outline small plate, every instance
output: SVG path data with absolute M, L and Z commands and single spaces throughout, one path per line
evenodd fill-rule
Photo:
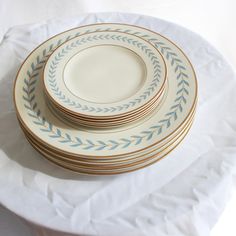
M 93 158 L 84 156 L 76 155 L 77 156 L 70 154 L 72 153 L 67 153 L 62 150 L 57 150 L 43 142 L 36 137 L 31 134 L 23 125 L 19 119 L 19 123 L 24 132 L 26 136 L 32 140 L 38 145 L 55 154 L 61 156 L 62 159 L 74 161 L 74 162 L 94 164 L 113 164 L 126 163 L 131 161 L 135 159 L 138 159 L 143 156 L 143 157 L 154 153 L 158 150 L 162 150 L 165 146 L 172 142 L 176 137 L 181 135 L 189 124 L 192 123 L 195 115 L 196 109 L 196 105 L 195 105 L 190 115 L 189 116 L 181 126 L 178 130 L 161 143 L 157 145 L 152 146 L 146 149 L 141 150 L 140 152 L 130 153 L 125 154 L 121 156 L 97 157 L 94 156 Z
M 112 31 L 94 32 L 79 36 L 67 41 L 56 49 L 49 58 L 44 69 L 44 82 L 46 94 L 50 100 L 62 109 L 80 117 L 99 118 L 109 117 L 112 118 L 126 115 L 138 111 L 159 96 L 165 84 L 167 75 L 166 66 L 163 57 L 153 45 L 137 36 L 130 34 Z

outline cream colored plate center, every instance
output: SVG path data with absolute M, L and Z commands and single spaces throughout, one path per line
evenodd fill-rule
M 70 59 L 67 63 L 64 69 L 64 82 L 68 90 L 74 95 L 90 102 L 101 103 L 112 103 L 120 101 L 134 95 L 142 86 L 146 78 L 146 67 L 142 59 L 137 54 L 130 50 L 121 46 L 105 45 L 101 45 L 97 46 L 91 47 L 81 51 Z

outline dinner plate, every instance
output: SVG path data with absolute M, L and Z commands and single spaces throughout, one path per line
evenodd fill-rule
M 58 106 L 72 114 L 79 116 L 99 119 L 100 118 L 112 118 L 126 115 L 140 109 L 158 96 L 164 87 L 166 79 L 166 66 L 163 57 L 159 52 L 151 43 L 131 34 L 121 32 L 103 31 L 93 32 L 78 36 L 65 42 L 52 53 L 45 65 L 43 77 L 46 95 Z
M 190 115 L 186 121 L 178 131 L 177 131 L 160 145 L 153 146 L 148 149 L 145 149 L 140 152 L 136 153 L 128 154 L 118 157 L 112 157 L 106 158 L 108 157 L 102 158 L 104 157 L 96 158 L 91 158 L 76 156 L 76 157 L 62 151 L 55 150 L 41 142 L 35 137 L 30 134 L 22 125 L 20 122 L 20 124 L 26 136 L 36 144 L 43 149 L 47 150 L 47 151 L 51 152 L 60 159 L 67 161 L 71 162 L 70 161 L 78 163 L 93 165 L 114 165 L 127 163 L 131 163 L 135 160 L 139 160 L 142 159 L 147 158 L 151 155 L 154 155 L 158 150 L 162 150 L 171 143 L 171 142 L 182 134 L 193 120 L 195 113 L 196 108 L 194 107 L 193 111 Z
M 68 111 L 59 106 L 52 101 L 54 100 L 48 99 L 46 98 L 47 102 L 57 111 L 61 111 L 62 113 L 66 114 L 71 117 L 86 121 L 99 123 L 108 122 L 114 122 L 118 120 L 120 120 L 118 121 L 124 120 L 127 118 L 136 117 L 134 116 L 140 115 L 146 110 L 150 108 L 154 103 L 158 104 L 162 99 L 165 92 L 167 88 L 167 82 L 166 82 L 164 87 L 161 90 L 159 95 L 147 104 L 142 107 L 136 111 L 125 114 L 120 116 L 114 117 L 105 117 L 97 119 L 98 118 L 85 117 L 79 116 Z
M 193 121 L 194 115 L 192 115 L 192 116 L 180 132 L 176 134 L 173 138 L 163 145 L 164 146 L 154 148 L 151 150 L 146 150 L 145 153 L 139 155 L 131 158 L 126 158 L 122 160 L 113 160 L 109 159 L 105 161 L 98 161 L 100 162 L 88 159 L 79 159 L 81 158 L 74 159 L 67 155 L 64 155 L 64 153 L 58 153 L 53 151 L 55 150 L 50 150 L 48 147 L 41 144 L 33 137 L 23 128 L 23 130 L 28 140 L 29 139 L 34 145 L 34 146 L 43 151 L 49 155 L 56 158 L 60 161 L 61 160 L 72 164 L 76 164 L 79 166 L 87 166 L 95 169 L 100 169 L 100 167 L 107 169 L 116 168 L 129 165 L 133 165 L 138 162 L 142 162 L 148 160 L 161 151 L 162 151 L 172 144 L 182 136 L 188 130 L 191 125 Z
M 45 144 L 52 150 L 56 150 L 74 157 L 97 159 L 104 158 L 118 158 L 127 156 L 131 157 L 164 143 L 181 128 L 192 112 L 196 104 L 197 94 L 197 83 L 194 71 L 188 59 L 182 51 L 172 42 L 163 36 L 149 30 L 135 26 L 120 24 L 96 24 L 77 28 L 58 35 L 50 39 L 41 45 L 30 54 L 23 64 L 18 73 L 15 84 L 14 95 L 15 104 L 18 118 L 27 132 L 37 139 L 41 143 Z M 168 74 L 169 86 L 165 101 L 157 111 L 150 114 L 147 118 L 136 124 L 131 124 L 118 129 L 104 130 L 93 130 L 79 127 L 74 128 L 59 119 L 48 109 L 44 96 L 42 96 L 43 90 L 42 71 L 45 61 L 55 48 L 72 38 L 100 31 L 105 32 L 119 32 L 134 35 L 150 43 L 160 51 L 165 58 L 168 70 Z

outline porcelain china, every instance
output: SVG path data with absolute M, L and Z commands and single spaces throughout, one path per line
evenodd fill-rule
M 21 126 L 31 144 L 48 159 L 60 166 L 80 173 L 109 175 L 127 172 L 142 168 L 159 160 L 166 155 L 180 143 L 187 133 L 192 123 L 196 109 L 197 97 L 197 81 L 192 65 L 180 48 L 163 36 L 144 28 L 130 25 L 101 23 L 76 28 L 53 37 L 42 44 L 31 53 L 22 65 L 15 80 L 14 97 L 17 116 Z M 143 45 L 153 53 L 157 59 L 159 80 L 147 97 L 139 103 L 119 111 L 115 109 L 123 104 L 128 104 L 143 95 L 152 84 L 155 77 L 155 64 L 145 52 L 136 45 L 130 46 L 134 40 Z M 55 71 L 55 77 L 48 76 L 53 65 L 53 61 L 58 66 Z M 63 49 L 68 51 L 57 64 L 55 58 L 62 54 Z M 96 111 L 98 109 L 109 109 L 106 116 L 103 110 L 98 116 Z M 101 65 L 108 65 L 108 71 L 100 70 Z M 130 77 L 130 82 L 123 91 L 122 87 Z M 124 60 L 117 66 L 113 67 L 114 61 L 117 65 L 120 57 Z M 54 79 L 58 85 L 58 89 L 53 90 Z M 113 118 L 110 122 L 118 127 L 109 126 L 109 118 Z M 127 71 L 127 76 L 122 77 L 122 71 Z M 118 39 L 122 37 L 126 38 L 120 44 Z M 101 124 L 95 125 L 101 115 Z M 91 61 L 91 66 L 94 70 L 89 71 L 89 61 Z M 113 57 L 112 61 L 107 60 L 109 56 Z M 112 71 L 118 74 L 109 76 Z M 72 104 L 81 104 L 77 108 Z M 127 111 L 128 119 L 123 115 Z M 93 127 L 86 127 L 90 122 Z M 78 114 L 83 114 L 78 119 Z M 78 46 L 72 46 L 78 42 Z M 88 109 L 93 105 L 94 109 Z M 67 98 L 69 102 L 65 102 Z

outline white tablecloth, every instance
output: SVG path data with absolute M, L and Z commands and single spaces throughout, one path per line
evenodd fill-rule
M 82 234 L 101 235 L 193 235 L 208 235 L 210 230 L 220 215 L 230 191 L 236 171 L 236 95 L 234 91 L 236 86 L 236 78 L 232 70 L 219 53 L 200 37 L 193 33 L 179 26 L 150 17 L 127 14 L 109 13 L 107 14 L 90 14 L 67 19 L 52 20 L 41 24 L 15 27 L 8 31 L 0 46 L 0 82 L 0 203 L 17 214 L 37 224 L 54 229 Z M 25 139 L 16 120 L 11 94 L 14 77 L 22 61 L 33 48 L 49 37 L 64 30 L 81 25 L 97 22 L 123 22 L 147 27 L 164 35 L 175 41 L 187 54 L 195 67 L 199 83 L 199 104 L 193 128 L 181 146 L 160 162 L 150 167 L 133 173 L 111 177 L 84 177 L 57 168 L 46 161 L 37 153 L 33 150 Z M 53 232 L 43 230 L 45 235 Z

